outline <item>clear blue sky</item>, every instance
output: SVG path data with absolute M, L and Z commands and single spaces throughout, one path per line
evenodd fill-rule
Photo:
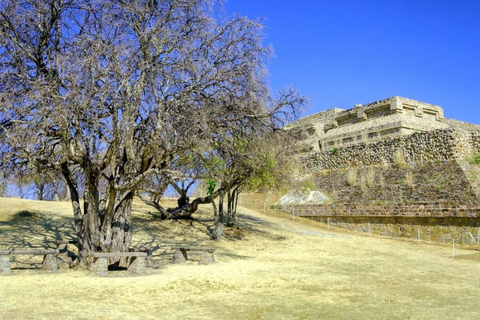
M 265 43 L 273 45 L 275 54 L 269 65 L 270 83 L 273 90 L 277 91 L 286 86 L 294 87 L 312 99 L 312 105 L 306 114 L 310 114 L 335 107 L 348 109 L 358 103 L 365 104 L 396 95 L 438 105 L 444 108 L 445 117 L 480 124 L 480 0 L 317 0 L 229 0 L 225 5 L 227 12 L 234 12 L 253 18 L 263 18 L 266 36 Z

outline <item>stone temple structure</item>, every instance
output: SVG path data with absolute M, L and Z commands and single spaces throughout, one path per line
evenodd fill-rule
M 294 210 L 287 205 L 279 205 L 280 209 L 296 215 L 350 229 L 396 237 L 404 237 L 429 241 L 480 244 L 480 126 L 451 119 L 445 118 L 442 107 L 396 96 L 364 105 L 356 105 L 351 109 L 345 110 L 336 108 L 317 113 L 300 119 L 289 126 L 288 130 L 298 141 L 292 150 L 298 161 L 297 176 L 306 180 L 329 199 L 323 204 L 309 203 L 295 206 Z
M 348 110 L 337 108 L 327 110 L 303 118 L 291 124 L 291 128 L 298 133 L 301 143 L 301 149 L 305 152 L 316 152 L 337 149 L 342 147 L 374 142 L 423 132 L 454 127 L 465 127 L 462 122 L 444 118 L 443 109 L 439 106 L 401 97 L 396 96 L 364 105 L 357 105 L 353 108 Z M 480 126 L 468 125 L 476 128 L 480 130 Z

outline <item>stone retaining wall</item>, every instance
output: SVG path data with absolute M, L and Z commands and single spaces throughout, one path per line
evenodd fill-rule
M 313 153 L 299 158 L 301 165 L 301 174 L 309 174 L 314 173 L 320 170 L 326 170 L 339 169 L 347 167 L 385 165 L 393 165 L 397 163 L 400 156 L 407 163 L 442 162 L 454 160 L 458 158 L 470 158 L 479 152 L 480 142 L 478 132 L 470 132 L 452 129 L 443 129 L 420 133 L 393 139 L 384 140 L 373 143 L 356 145 Z
M 428 218 L 432 217 L 441 218 L 473 218 L 480 221 L 480 207 L 470 208 L 463 206 L 455 206 L 454 203 L 443 202 L 439 203 L 428 203 L 398 204 L 394 203 L 378 205 L 360 205 L 347 203 L 345 204 L 305 205 L 298 205 L 287 207 L 278 206 L 277 209 L 287 212 L 294 211 L 295 215 L 304 217 L 315 216 L 338 217 L 360 216 L 379 217 L 424 217 Z
M 480 222 L 480 167 L 477 163 L 480 155 L 480 126 L 443 118 L 443 112 L 440 107 L 399 97 L 395 97 L 347 110 L 331 110 L 308 117 L 292 126 L 304 135 L 297 135 L 309 148 L 303 148 L 308 154 L 298 152 L 300 167 L 299 176 L 308 177 L 316 188 L 330 198 L 332 205 L 288 208 L 289 213 L 296 209 L 295 214 L 350 229 L 374 232 L 392 236 L 417 238 L 420 231 L 422 239 L 442 242 L 454 240 L 464 243 L 478 242 Z
M 350 230 L 394 237 L 400 237 L 426 241 L 445 243 L 454 240 L 458 243 L 467 244 L 480 244 L 480 208 L 467 208 L 463 207 L 451 208 L 444 208 L 442 204 L 423 204 L 379 206 L 359 206 L 353 207 L 348 204 L 340 205 L 310 205 L 282 207 L 276 208 L 286 213 Z
M 311 177 L 312 182 L 315 186 L 314 189 L 320 191 L 328 196 L 333 203 L 348 203 L 356 205 L 364 205 L 396 203 L 401 205 L 412 203 L 443 203 L 447 206 L 453 207 L 463 205 L 470 207 L 480 206 L 476 193 L 472 186 L 480 183 L 480 173 L 472 173 L 477 166 L 468 164 L 460 165 L 456 162 L 447 162 L 418 165 L 402 168 L 395 166 L 383 168 L 377 167 L 352 168 L 322 171 Z
M 354 217 L 336 217 L 314 216 L 308 216 L 307 218 L 312 220 L 330 224 L 330 225 L 351 230 L 393 237 L 400 237 L 418 240 L 419 237 L 422 241 L 441 242 L 439 243 L 451 242 L 453 238 L 456 243 L 469 244 L 480 244 L 480 224 L 479 220 L 474 218 L 434 217 L 364 217 L 360 216 Z

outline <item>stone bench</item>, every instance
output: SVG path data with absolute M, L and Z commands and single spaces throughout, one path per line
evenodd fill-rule
M 184 247 L 173 247 L 170 249 L 175 250 L 174 255 L 172 259 L 172 263 L 176 264 L 180 264 L 186 262 L 188 259 L 187 252 L 190 251 L 195 251 L 202 252 L 202 257 L 199 263 L 205 265 L 210 264 L 215 262 L 213 252 L 216 250 L 212 248 L 206 248 Z
M 57 261 L 58 249 L 10 249 L 8 250 L 0 250 L 0 274 L 6 275 L 10 274 L 11 269 L 10 264 L 10 257 L 16 255 L 44 255 L 42 269 L 48 272 L 55 272 L 58 270 Z
M 147 253 L 147 255 L 145 259 L 145 263 L 147 267 L 153 267 L 154 265 L 151 248 L 146 247 L 133 247 L 129 249 L 129 252 L 143 252 Z
M 93 263 L 93 267 L 91 270 L 100 276 L 104 276 L 108 274 L 108 259 L 124 258 L 130 258 L 129 264 L 127 270 L 132 273 L 141 274 L 145 272 L 146 259 L 149 253 L 145 252 L 111 252 L 107 253 L 103 252 L 97 252 L 90 254 L 94 257 Z
M 56 241 L 57 247 L 59 251 L 58 258 L 62 260 L 64 262 L 68 262 L 69 254 L 68 245 L 72 244 L 76 246 L 78 246 L 78 241 L 76 240 L 58 240 L 60 241 Z M 77 256 L 73 255 L 72 255 L 70 262 Z
M 68 255 L 69 251 L 68 245 L 72 245 L 78 247 L 78 240 L 74 239 L 75 240 L 62 240 L 56 241 L 57 247 L 59 251 L 58 257 L 65 261 L 70 257 Z M 151 249 L 147 247 L 134 247 L 129 249 L 129 252 L 145 252 L 147 253 L 146 262 L 146 266 L 153 266 L 153 262 L 152 253 Z

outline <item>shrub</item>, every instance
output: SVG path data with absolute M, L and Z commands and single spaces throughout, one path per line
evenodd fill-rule
M 359 186 L 362 191 L 365 191 L 367 188 L 367 181 L 365 173 L 364 175 L 363 173 L 360 177 L 360 181 Z
M 355 169 L 349 169 L 347 172 L 347 181 L 350 186 L 355 186 L 357 181 L 357 170 Z
M 374 186 L 375 182 L 375 169 L 372 167 L 368 167 L 365 174 L 366 176 L 366 185 L 371 188 L 372 187 Z
M 402 168 L 406 167 L 406 162 L 404 154 L 400 151 L 396 151 L 394 154 L 394 159 L 393 159 L 395 164 L 400 168 Z
M 211 179 L 206 179 L 207 190 L 206 190 L 208 195 L 211 196 L 213 195 L 215 188 L 217 184 L 217 182 L 215 180 Z
M 313 180 L 311 179 L 306 179 L 305 181 L 304 179 L 301 189 L 304 191 L 311 191 L 315 189 L 315 184 Z
M 412 172 L 408 171 L 406 173 L 405 180 L 405 184 L 409 187 L 413 187 L 413 176 Z
M 379 185 L 380 187 L 384 187 L 385 185 L 385 178 L 382 176 L 380 176 L 379 179 Z

